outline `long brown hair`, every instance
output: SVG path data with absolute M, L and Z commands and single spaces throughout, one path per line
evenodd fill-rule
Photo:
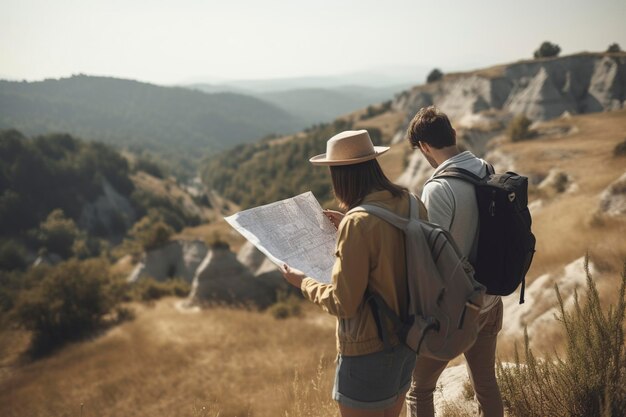
M 348 210 L 359 205 L 368 194 L 377 190 L 387 190 L 396 198 L 401 196 L 407 190 L 391 182 L 385 175 L 376 159 L 373 159 L 362 163 L 350 165 L 330 166 L 330 170 L 335 197 L 337 200 L 341 209 Z

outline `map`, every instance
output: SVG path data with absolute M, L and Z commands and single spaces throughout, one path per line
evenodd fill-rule
M 274 263 L 280 267 L 285 264 L 302 271 L 309 277 L 323 283 L 330 283 L 332 271 L 335 260 L 336 230 L 331 222 L 322 212 L 322 208 L 310 190 L 295 197 L 266 205 L 246 210 L 225 218 L 227 222 L 252 243 Z

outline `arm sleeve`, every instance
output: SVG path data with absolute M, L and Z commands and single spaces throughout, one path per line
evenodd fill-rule
M 343 224 L 339 232 L 335 263 L 333 269 L 331 285 L 320 283 L 311 278 L 307 278 L 302 281 L 301 290 L 304 296 L 311 301 L 320 306 L 329 313 L 340 318 L 349 318 L 355 315 L 359 306 L 362 302 L 369 278 L 369 254 L 367 244 L 368 240 L 358 222 L 349 217 Z
M 447 230 L 450 230 L 453 221 L 455 209 L 454 204 L 454 197 L 448 187 L 436 180 L 430 182 L 425 185 L 422 194 L 422 200 L 428 212 L 429 222 L 437 224 Z

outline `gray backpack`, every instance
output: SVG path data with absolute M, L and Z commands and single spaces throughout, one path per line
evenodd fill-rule
M 485 287 L 473 278 L 473 269 L 467 260 L 463 258 L 450 233 L 436 225 L 419 219 L 417 198 L 410 194 L 410 218 L 404 218 L 382 207 L 370 204 L 356 207 L 347 213 L 363 211 L 381 218 L 404 232 L 405 238 L 409 302 L 408 320 L 402 321 L 392 309 L 388 307 L 380 295 L 367 291 L 366 300 L 371 306 L 378 328 L 379 333 L 385 345 L 389 346 L 389 335 L 378 313 L 382 313 L 390 319 L 400 340 L 418 354 L 438 360 L 451 360 L 471 347 L 475 341 L 478 333 L 478 318 L 483 302 Z

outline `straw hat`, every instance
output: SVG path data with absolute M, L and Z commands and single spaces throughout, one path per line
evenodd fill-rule
M 364 162 L 376 158 L 386 152 L 390 148 L 383 146 L 374 146 L 366 130 L 360 130 L 356 131 L 344 131 L 334 136 L 327 141 L 326 153 L 312 157 L 309 161 L 315 165 L 349 165 Z

